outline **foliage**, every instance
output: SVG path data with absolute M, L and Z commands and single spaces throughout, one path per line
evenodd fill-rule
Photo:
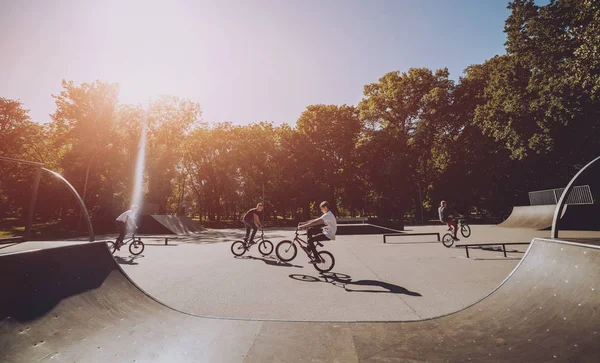
M 148 127 L 148 149 L 145 180 L 145 203 L 156 213 L 176 213 L 184 200 L 190 213 L 215 223 L 239 219 L 244 211 L 264 199 L 266 219 L 305 219 L 317 212 L 316 203 L 328 199 L 337 214 L 371 216 L 402 221 L 408 217 L 419 219 L 422 205 L 426 219 L 435 216 L 437 204 L 444 198 L 461 212 L 476 211 L 501 216 L 516 204 L 526 204 L 527 191 L 562 186 L 581 165 L 597 155 L 600 121 L 600 2 L 588 0 L 553 0 L 541 7 L 532 0 L 514 0 L 509 5 L 511 14 L 505 23 L 506 53 L 467 68 L 457 82 L 452 80 L 447 69 L 414 68 L 386 73 L 376 82 L 364 86 L 364 96 L 357 106 L 316 104 L 307 106 L 294 125 L 276 125 L 265 121 L 243 126 L 226 123 L 212 123 L 202 120 L 200 104 L 176 97 L 164 96 L 144 106 L 120 104 L 118 85 L 97 81 L 78 85 L 64 80 L 50 124 L 41 125 L 32 121 L 20 101 L 0 98 L 0 155 L 39 161 L 64 174 L 82 194 L 87 181 L 85 198 L 96 225 L 110 227 L 116 214 L 129 205 L 141 128 Z M 22 217 L 29 195 L 19 191 L 30 187 L 31 168 L 3 163 L 0 181 L 0 217 Z M 52 181 L 43 179 L 37 213 L 42 220 L 77 218 L 79 211 L 64 188 Z

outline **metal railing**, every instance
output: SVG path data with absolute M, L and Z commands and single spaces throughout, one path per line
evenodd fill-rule
M 566 188 L 557 188 L 546 190 L 529 192 L 530 205 L 534 206 L 537 205 L 552 205 L 557 203 L 565 189 Z M 589 185 L 583 185 L 579 186 L 575 186 L 569 195 L 566 204 L 575 205 L 594 204 L 593 196 Z

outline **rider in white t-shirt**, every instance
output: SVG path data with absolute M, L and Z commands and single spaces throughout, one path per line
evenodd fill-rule
M 116 218 L 116 222 L 117 228 L 119 232 L 119 235 L 116 242 L 116 248 L 119 250 L 123 242 L 128 226 L 133 226 L 133 229 L 137 229 L 137 226 L 135 222 L 137 212 L 140 208 L 136 205 L 133 205 L 130 210 L 124 212 Z
M 320 205 L 321 210 L 323 214 L 321 217 L 299 224 L 299 228 L 303 229 L 307 228 L 308 240 L 308 247 L 313 253 L 314 259 L 308 263 L 312 264 L 321 262 L 316 248 L 316 243 L 318 242 L 330 240 L 335 240 L 335 237 L 337 229 L 337 222 L 335 217 L 329 209 L 329 204 L 327 201 L 323 201 Z

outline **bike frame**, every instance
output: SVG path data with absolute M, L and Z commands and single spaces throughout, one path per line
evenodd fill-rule
M 130 238 L 127 238 L 127 236 L 124 237 L 122 242 L 122 246 L 124 246 L 131 242 L 136 241 L 135 233 L 133 233 Z M 139 240 L 141 241 L 141 239 L 139 236 L 138 239 Z M 117 243 L 116 239 L 114 243 Z
M 311 255 L 313 254 L 312 253 L 308 248 L 308 242 L 299 237 L 299 232 L 300 231 L 296 230 L 294 240 L 293 238 L 293 242 L 296 242 L 302 249 L 309 258 L 315 257 Z

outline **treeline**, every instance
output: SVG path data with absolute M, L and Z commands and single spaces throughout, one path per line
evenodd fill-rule
M 451 80 L 447 69 L 412 68 L 405 72 L 388 72 L 376 82 L 365 86 L 363 100 L 357 105 L 309 105 L 294 125 L 259 122 L 246 126 L 202 121 L 200 104 L 175 97 L 163 97 L 145 106 L 120 104 L 118 85 L 100 82 L 77 84 L 64 81 L 50 124 L 41 125 L 32 121 L 20 101 L 0 98 L 0 155 L 44 162 L 51 169 L 59 171 L 81 192 L 89 162 L 90 169 L 86 201 L 96 223 L 110 225 L 116 214 L 130 203 L 137 150 L 143 119 L 148 119 L 148 151 L 146 164 L 145 201 L 156 207 L 158 213 L 174 213 L 185 199 L 189 212 L 209 220 L 233 219 L 265 196 L 267 217 L 307 218 L 316 202 L 329 199 L 341 215 L 375 216 L 384 219 L 427 219 L 434 216 L 439 199 L 447 199 L 457 210 L 492 216 L 505 215 L 514 204 L 527 204 L 527 191 L 564 186 L 577 169 L 600 153 L 600 5 L 597 1 L 556 0 L 545 6 L 536 6 L 532 0 L 511 1 L 511 14 L 506 23 L 506 53 L 479 64 L 467 67 L 458 81 Z M 2 163 L 0 218 L 22 215 L 30 183 L 28 168 Z M 66 191 L 47 178 L 42 181 L 37 213 L 47 219 L 77 216 L 77 207 Z

